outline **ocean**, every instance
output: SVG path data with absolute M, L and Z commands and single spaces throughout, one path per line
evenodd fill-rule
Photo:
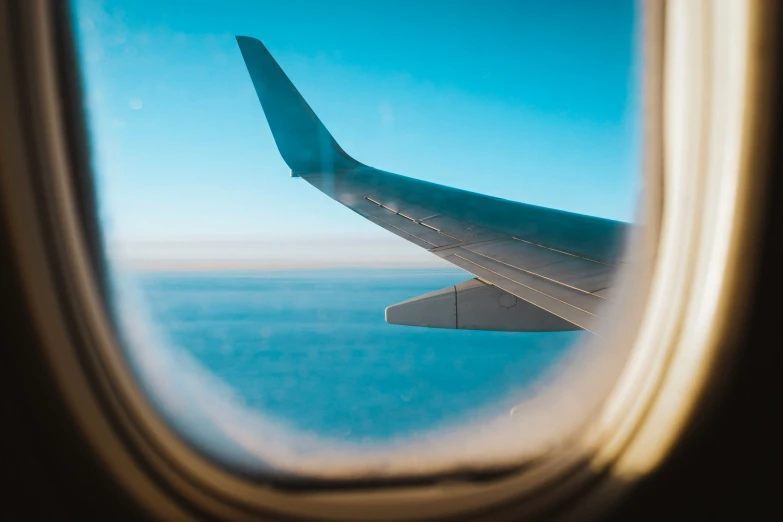
M 247 406 L 305 433 L 359 442 L 388 440 L 456 424 L 477 412 L 506 407 L 501 399 L 515 393 L 523 393 L 563 357 L 581 334 L 577 332 L 532 333 L 461 331 L 390 325 L 384 321 L 384 309 L 389 305 L 469 279 L 471 275 L 455 269 L 356 269 L 171 272 L 138 272 L 133 277 L 147 316 L 164 342 L 188 353 L 199 365 L 226 386 Z

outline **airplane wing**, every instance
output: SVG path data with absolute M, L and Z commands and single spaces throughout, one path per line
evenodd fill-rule
M 599 334 L 597 320 L 606 301 L 621 257 L 628 224 L 615 221 L 496 198 L 378 170 L 361 163 L 349 156 L 337 143 L 260 41 L 240 36 L 236 38 L 278 148 L 291 173 L 375 224 L 475 275 L 475 279 L 391 306 L 385 311 L 388 323 L 431 327 L 517 331 L 555 331 L 584 329 Z

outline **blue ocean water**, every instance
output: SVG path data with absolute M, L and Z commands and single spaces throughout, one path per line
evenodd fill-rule
M 319 270 L 196 272 L 143 272 L 135 277 L 147 305 L 149 317 L 168 343 L 186 351 L 243 399 L 244 403 L 299 430 L 344 440 L 367 441 L 385 440 L 455 423 L 472 413 L 489 408 L 508 393 L 521 392 L 561 358 L 577 340 L 579 332 L 525 333 L 458 331 L 389 325 L 384 320 L 384 307 L 470 278 L 463 271 L 444 269 L 337 269 Z

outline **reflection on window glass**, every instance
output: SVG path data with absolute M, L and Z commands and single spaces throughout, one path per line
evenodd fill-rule
M 602 319 L 634 214 L 638 186 L 636 22 L 631 2 L 422 2 L 414 8 L 395 2 L 175 2 L 78 0 L 74 8 L 103 233 L 112 276 L 113 308 L 131 365 L 154 402 L 182 435 L 229 461 L 256 469 L 334 475 L 358 472 L 409 473 L 529 457 L 547 446 L 553 430 L 572 425 L 550 413 L 543 392 L 562 366 L 612 330 Z

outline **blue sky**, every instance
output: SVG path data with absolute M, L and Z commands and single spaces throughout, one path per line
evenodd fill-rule
M 626 221 L 632 220 L 639 189 L 639 79 L 636 22 L 632 1 L 387 2 L 113 1 L 82 0 L 75 2 L 74 21 L 78 31 L 102 217 L 109 240 L 142 257 L 266 259 L 284 263 L 316 244 L 325 264 L 346 257 L 371 264 L 381 258 L 404 264 L 440 263 L 431 255 L 375 226 L 300 181 L 288 177 L 288 168 L 279 156 L 233 35 L 253 36 L 262 40 L 343 148 L 360 161 L 385 170 L 494 196 Z

